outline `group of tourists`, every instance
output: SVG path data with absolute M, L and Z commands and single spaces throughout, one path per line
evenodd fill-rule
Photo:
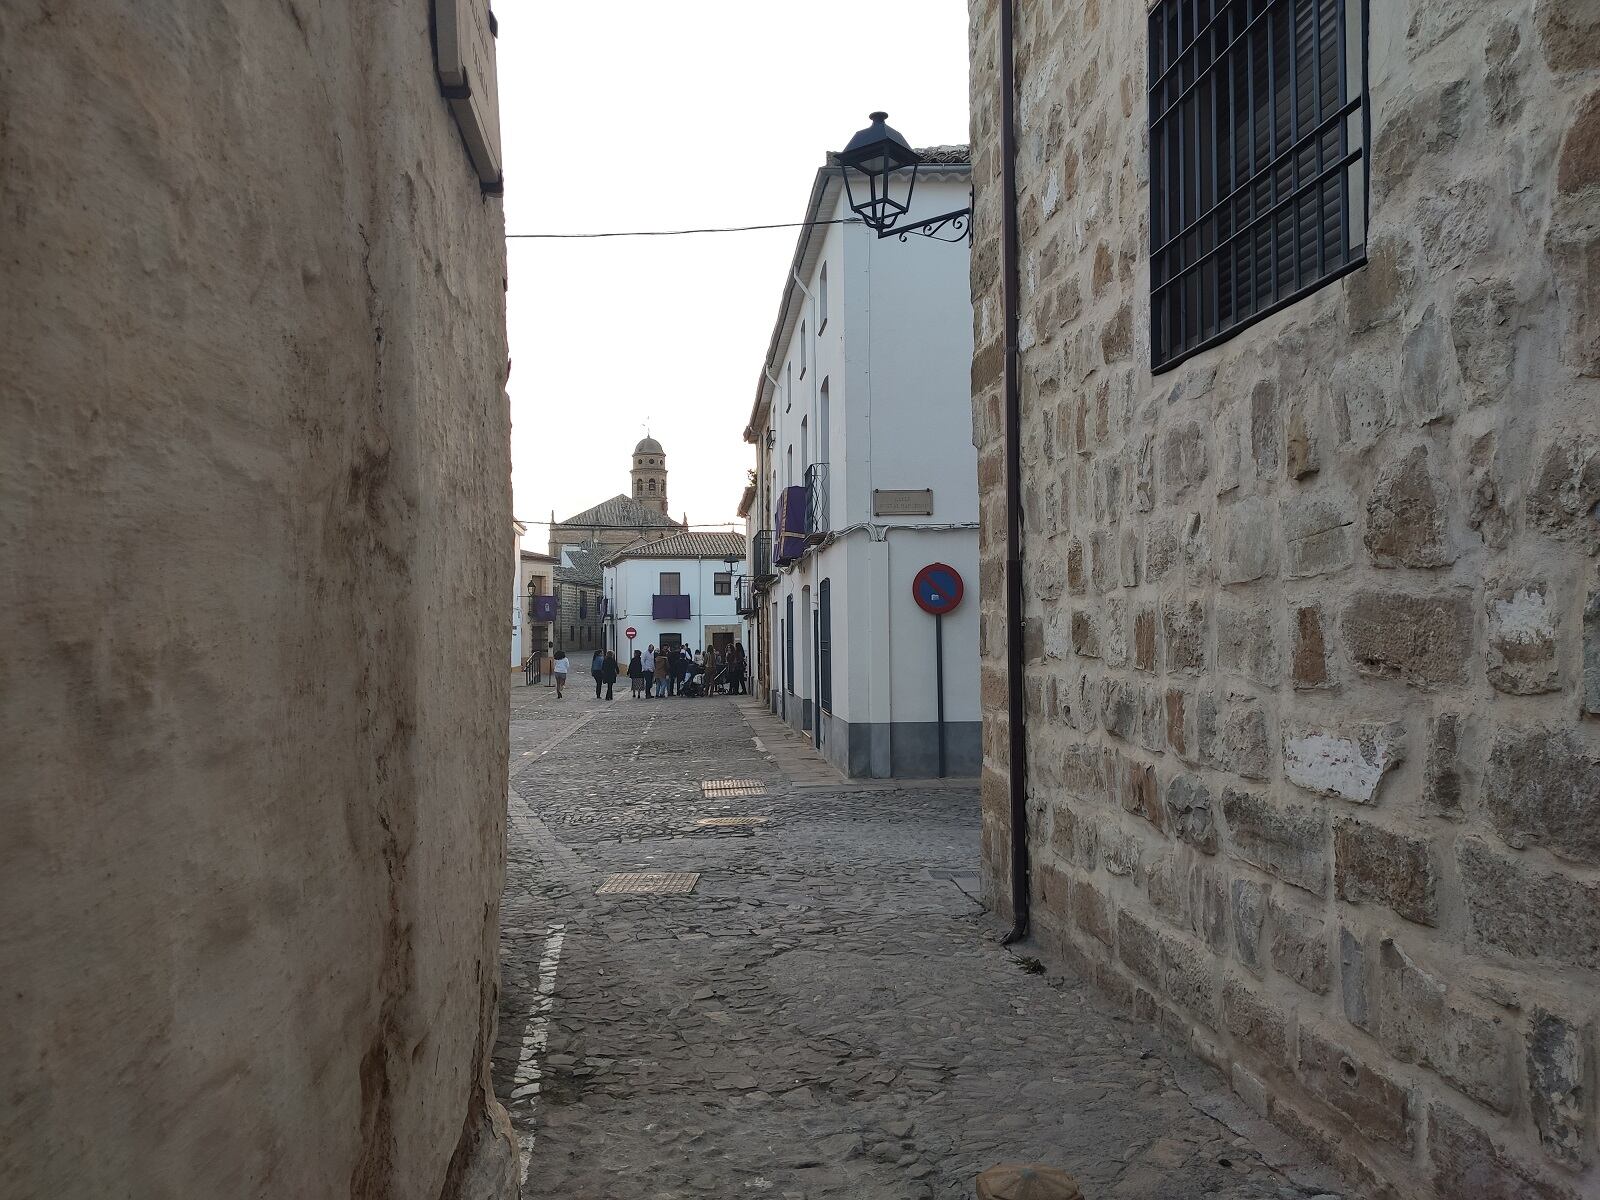
M 734 642 L 725 649 L 691 651 L 686 647 L 657 648 L 651 644 L 645 651 L 634 651 L 627 671 L 632 687 L 632 698 L 662 698 L 673 695 L 690 697 L 714 694 L 747 694 L 748 663 L 742 643 Z M 613 700 L 613 687 L 620 673 L 619 661 L 611 650 L 597 650 L 590 663 L 597 699 Z M 557 650 L 553 665 L 557 699 L 562 698 L 570 666 L 565 652 Z
M 741 643 L 733 642 L 725 650 L 715 647 L 691 652 L 688 647 L 664 647 L 659 650 L 652 644 L 642 651 L 634 651 L 628 669 L 633 698 L 642 699 L 673 696 L 694 697 L 721 693 L 744 694 L 749 666 Z

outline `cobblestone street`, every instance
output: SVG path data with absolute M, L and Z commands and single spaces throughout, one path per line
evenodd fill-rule
M 1237 1103 L 1216 1076 L 1097 1006 L 1076 982 L 1029 973 L 1030 961 L 998 946 L 998 930 L 977 904 L 977 789 L 967 785 L 868 786 L 839 780 L 759 707 L 729 699 L 597 702 L 578 675 L 563 701 L 544 687 L 512 687 L 510 816 L 502 946 L 503 987 L 494 1080 L 523 1143 L 524 1194 L 531 1197 L 967 1197 L 980 1170 L 1002 1161 L 1049 1161 L 1077 1175 L 1088 1197 L 1281 1199 L 1345 1192 L 1336 1179 Z M 635 872 L 699 873 L 692 890 L 681 894 L 596 894 L 610 875 Z M 702 783 L 747 780 L 746 794 L 706 796 Z

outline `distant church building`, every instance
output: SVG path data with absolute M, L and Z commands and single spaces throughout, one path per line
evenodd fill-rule
M 637 444 L 632 454 L 631 481 L 633 495 L 619 494 L 559 522 L 552 511 L 548 553 L 560 561 L 553 574 L 559 614 L 551 632 L 551 642 L 569 653 L 588 653 L 602 644 L 601 615 L 602 583 L 600 559 L 617 549 L 644 540 L 659 540 L 687 529 L 687 518 L 677 522 L 668 515 L 667 472 L 664 448 L 648 435 Z

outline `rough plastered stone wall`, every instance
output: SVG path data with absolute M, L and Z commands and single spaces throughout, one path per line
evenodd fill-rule
M 490 1089 L 506 777 L 506 595 L 512 563 L 501 205 L 481 192 L 434 76 L 427 3 L 259 4 L 236 0 L 10 0 L 0 7 L 0 888 L 0 1193 L 8 1197 L 448 1199 L 515 1195 L 514 1143 Z
M 1035 935 L 1072 968 L 1213 1063 L 1252 1106 L 1321 1148 L 1378 1195 L 1450 1197 L 1596 1197 L 1596 1018 L 1600 1010 L 1600 204 L 1600 8 L 1577 0 L 1372 3 L 1373 202 L 1369 265 L 1163 376 L 1150 373 L 1145 2 L 1021 2 L 1017 38 L 1029 821 Z M 990 899 L 1009 910 L 1004 655 L 997 4 L 973 0 L 972 91 L 976 186 L 974 424 L 983 487 L 984 851 Z

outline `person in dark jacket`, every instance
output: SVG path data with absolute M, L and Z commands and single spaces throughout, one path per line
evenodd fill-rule
M 642 652 L 634 650 L 628 669 L 628 673 L 631 683 L 632 698 L 643 698 L 647 688 L 647 681 L 642 659 Z
M 591 674 L 594 679 L 597 699 L 601 698 L 602 683 L 605 655 L 602 650 L 598 649 L 594 653 L 591 663 Z
M 597 685 L 597 699 L 600 682 L 603 682 L 605 689 L 604 699 L 608 701 L 613 699 L 613 687 L 619 673 L 619 667 L 614 654 L 609 650 L 604 652 L 602 659 L 602 665 Z

